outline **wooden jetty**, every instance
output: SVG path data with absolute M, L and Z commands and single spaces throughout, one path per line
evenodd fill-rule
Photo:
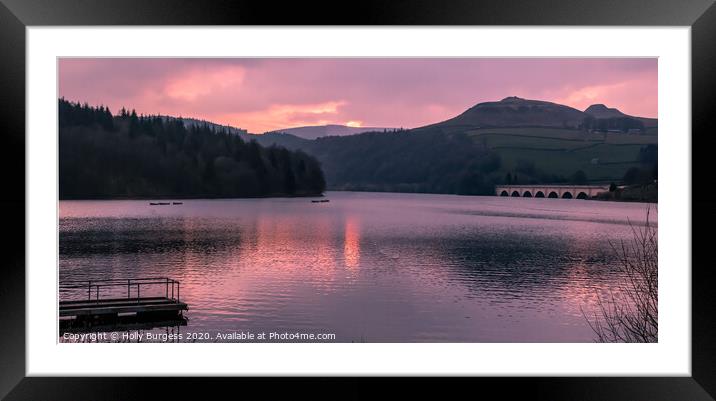
M 60 282 L 59 319 L 97 322 L 118 321 L 119 317 L 135 316 L 139 320 L 148 321 L 182 316 L 184 310 L 188 310 L 188 305 L 180 300 L 180 282 L 166 277 L 152 278 L 117 279 Z M 146 295 L 142 296 L 143 290 Z

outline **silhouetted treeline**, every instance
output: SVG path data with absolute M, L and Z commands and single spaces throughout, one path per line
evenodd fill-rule
M 611 131 L 629 132 L 631 130 L 637 130 L 643 132 L 645 127 L 643 122 L 634 118 L 628 117 L 622 117 L 602 118 L 598 119 L 589 115 L 583 121 L 580 128 L 590 131 L 604 132 Z
M 658 180 L 658 145 L 650 144 L 640 149 L 639 155 L 640 167 L 633 167 L 627 170 L 623 178 L 623 183 L 629 185 L 646 185 Z
M 321 167 L 316 159 L 300 151 L 290 151 L 281 147 L 263 147 L 254 141 L 246 143 L 239 136 L 205 126 L 185 127 L 181 121 L 152 116 L 139 116 L 133 111 L 122 110 L 118 116 L 113 116 L 106 107 L 92 107 L 59 99 L 59 163 L 60 199 L 187 197 L 247 197 L 316 195 L 325 191 L 325 181 Z
M 441 130 L 420 130 L 399 130 L 392 132 L 374 132 L 338 137 L 323 137 L 306 143 L 301 147 L 320 160 L 326 171 L 326 178 L 332 188 L 346 190 L 405 192 L 442 193 L 484 195 L 493 195 L 495 182 L 501 178 L 496 172 L 502 165 L 498 155 L 490 151 L 465 134 L 444 134 Z

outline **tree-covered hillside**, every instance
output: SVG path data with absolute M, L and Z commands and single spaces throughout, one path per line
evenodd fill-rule
M 583 175 L 587 182 L 608 183 L 613 182 L 618 183 L 627 182 L 626 173 L 635 168 L 651 171 L 657 162 L 655 149 L 659 148 L 657 135 L 643 134 L 628 134 L 616 132 L 593 132 L 573 129 L 524 127 L 522 128 L 491 128 L 471 130 L 467 133 L 475 140 L 500 155 L 502 162 L 501 170 L 503 175 L 511 174 L 514 184 L 552 184 L 573 182 L 576 175 Z M 648 151 L 653 159 L 644 158 L 642 153 Z M 650 180 L 656 179 L 655 174 Z
M 146 117 L 123 109 L 117 117 L 106 108 L 78 104 L 59 99 L 59 179 L 60 199 L 153 198 L 176 197 L 249 197 L 319 195 L 326 189 L 322 168 L 316 159 L 300 151 L 292 151 L 276 146 L 264 147 L 253 141 L 245 142 L 237 135 L 200 125 L 185 127 L 181 121 L 152 116 Z
M 275 144 L 301 150 L 316 157 L 324 167 L 328 188 L 333 189 L 470 194 L 493 194 L 495 184 L 565 184 L 614 183 L 630 185 L 634 180 L 648 184 L 656 179 L 657 120 L 630 116 L 602 105 L 596 105 L 587 109 L 594 115 L 555 103 L 509 97 L 501 101 L 480 103 L 454 118 L 445 121 L 414 129 L 329 137 L 307 140 L 287 134 L 280 136 L 276 134 L 255 135 L 263 145 Z
M 465 194 L 494 194 L 494 184 L 573 184 L 604 183 L 631 184 L 638 175 L 638 182 L 652 182 L 656 177 L 656 161 L 657 135 L 590 132 L 576 129 L 529 127 L 476 129 L 448 132 L 440 127 L 425 127 L 411 130 L 367 133 L 349 136 L 320 138 L 310 141 L 288 135 L 260 138 L 263 142 L 302 150 L 318 159 L 324 168 L 328 188 L 338 190 L 413 192 Z
M 410 192 L 493 195 L 494 185 L 501 177 L 495 173 L 500 167 L 500 158 L 464 133 L 444 134 L 439 130 L 408 131 L 397 130 L 386 132 L 374 132 L 338 137 L 325 137 L 303 143 L 302 149 L 318 158 L 324 167 L 331 189 L 373 191 Z

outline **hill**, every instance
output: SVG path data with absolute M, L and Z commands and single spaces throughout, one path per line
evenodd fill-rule
M 183 117 L 159 116 L 165 121 L 175 121 L 180 122 L 187 128 L 207 128 L 214 131 L 238 136 L 246 142 L 254 141 L 265 147 L 277 146 L 284 147 L 288 149 L 298 149 L 302 147 L 307 140 L 288 133 L 278 132 L 269 132 L 262 134 L 253 134 L 244 129 L 239 128 L 227 125 L 223 125 L 203 120 Z
M 255 141 L 261 145 L 267 147 L 274 146 L 278 146 L 293 150 L 305 147 L 310 141 L 290 134 L 285 133 L 271 132 L 272 133 L 258 134 L 248 134 L 242 137 L 247 141 Z
M 325 188 L 325 180 L 319 163 L 312 157 L 302 152 L 278 147 L 263 147 L 254 141 L 246 142 L 240 136 L 204 123 L 186 125 L 182 120 L 157 116 L 137 116 L 124 110 L 117 116 L 113 116 L 108 109 L 72 103 L 59 99 L 59 165 L 60 199 L 168 198 L 218 198 L 321 195 Z
M 351 190 L 491 194 L 490 185 L 511 183 L 515 184 L 612 182 L 621 183 L 629 171 L 633 169 L 649 171 L 647 179 L 655 178 L 656 152 L 657 135 L 612 133 L 590 133 L 576 129 L 537 127 L 515 127 L 511 128 L 481 128 L 446 133 L 439 128 L 400 131 L 393 133 L 374 132 L 342 137 L 328 137 L 299 142 L 294 146 L 319 159 L 326 174 L 328 189 Z
M 629 134 L 623 132 L 624 128 L 632 126 L 638 117 L 631 117 L 614 108 L 598 105 L 588 108 L 589 113 L 555 103 L 509 97 L 497 102 L 480 103 L 452 119 L 416 129 L 385 133 L 381 131 L 340 137 L 325 137 L 309 140 L 286 134 L 273 133 L 251 136 L 264 146 L 278 145 L 291 149 L 299 149 L 316 157 L 323 165 L 328 187 L 334 189 L 446 192 L 448 188 L 437 185 L 436 171 L 442 171 L 444 179 L 453 181 L 453 193 L 457 193 L 454 177 L 465 173 L 466 166 L 472 163 L 481 164 L 490 161 L 491 168 L 478 171 L 485 183 L 506 183 L 507 179 L 521 183 L 565 183 L 574 181 L 575 177 L 590 182 L 622 182 L 629 169 L 650 169 L 653 161 L 644 161 L 643 149 L 657 147 L 658 137 L 648 130 Z M 413 168 L 412 171 L 435 176 L 424 180 L 411 176 L 402 170 L 411 170 L 410 164 L 422 165 L 426 159 L 440 166 L 428 174 L 426 168 Z M 465 143 L 463 137 L 471 140 L 475 146 L 468 146 L 464 152 L 445 144 Z M 593 126 L 585 127 L 585 121 L 591 121 Z
M 425 158 L 437 163 L 445 176 L 456 174 L 470 164 L 491 165 L 486 169 L 477 169 L 481 179 L 486 183 L 523 183 L 622 182 L 627 172 L 634 169 L 648 171 L 640 176 L 655 176 L 656 150 L 658 136 L 645 130 L 636 130 L 640 133 L 625 133 L 631 126 L 639 126 L 633 117 L 611 108 L 595 106 L 588 110 L 597 116 L 566 106 L 544 101 L 508 97 L 500 101 L 481 103 L 446 121 L 394 134 L 379 132 L 342 137 L 323 138 L 312 141 L 293 141 L 288 146 L 303 150 L 317 158 L 325 168 L 328 188 L 339 189 L 370 189 L 388 186 L 431 192 L 445 190 L 434 185 L 418 185 L 404 177 L 400 186 L 397 179 L 387 177 L 401 174 L 401 169 L 410 169 L 410 163 L 421 164 Z M 474 145 L 466 147 L 467 156 L 459 149 L 436 146 L 442 140 L 465 144 L 462 138 L 470 138 Z M 390 169 L 375 169 L 376 165 L 390 165 L 383 159 L 388 157 L 405 161 L 398 166 L 398 162 Z M 594 127 L 585 127 L 585 121 L 593 121 Z M 461 155 L 453 159 L 451 151 Z
M 301 149 L 320 160 L 326 174 L 326 179 L 332 189 L 346 190 L 467 194 L 493 194 L 495 181 L 499 177 L 493 174 L 499 167 L 499 159 L 490 151 L 464 133 L 445 134 L 438 130 L 425 130 L 418 132 L 403 130 L 388 132 L 372 132 L 340 137 L 336 136 L 326 137 L 307 142 Z
M 505 98 L 500 101 L 480 103 L 470 108 L 461 114 L 445 121 L 430 125 L 424 128 L 439 128 L 450 131 L 492 127 L 567 127 L 578 128 L 586 116 L 582 111 L 563 105 L 544 101 L 524 99 L 512 96 Z
M 610 132 L 587 132 L 575 129 L 528 127 L 519 128 L 487 128 L 467 131 L 472 138 L 500 156 L 502 162 L 500 172 L 505 175 L 509 173 L 513 176 L 517 175 L 526 183 L 556 183 L 569 181 L 578 170 L 585 174 L 588 181 L 597 182 L 620 182 L 630 168 L 639 168 L 654 161 L 642 158 L 642 149 L 658 146 L 658 139 L 657 135 L 641 134 L 629 134 Z
M 204 120 L 197 119 L 193 118 L 184 117 L 162 116 L 158 116 L 166 121 L 173 120 L 177 120 L 182 122 L 185 127 L 208 127 L 215 131 L 222 131 L 231 134 L 244 136 L 248 134 L 247 130 L 227 125 L 223 125 Z
M 572 107 L 545 101 L 524 99 L 512 95 L 499 101 L 480 103 L 470 108 L 456 117 L 434 124 L 422 128 L 439 128 L 446 132 L 451 132 L 481 128 L 530 127 L 568 128 L 575 129 L 602 130 L 622 130 L 637 129 L 656 134 L 657 119 L 636 117 L 625 114 L 615 108 L 609 108 L 602 104 L 592 105 L 583 112 Z
M 332 125 L 308 126 L 282 129 L 269 132 L 272 133 L 280 133 L 289 134 L 301 138 L 311 140 L 328 136 L 341 136 L 352 135 L 367 132 L 372 132 L 389 130 L 393 130 L 392 128 L 370 127 L 356 127 L 331 124 Z
M 281 194 L 280 184 L 291 181 L 276 171 L 277 161 L 295 158 L 296 162 L 285 162 L 296 177 L 309 165 L 312 178 L 302 178 L 311 185 L 291 193 L 308 193 L 320 189 L 323 182 L 329 189 L 348 190 L 471 194 L 491 194 L 495 184 L 517 184 L 611 182 L 636 184 L 653 181 L 657 175 L 657 136 L 648 130 L 630 128 L 644 126 L 630 116 L 602 105 L 588 108 L 589 113 L 554 103 L 510 97 L 497 102 L 480 103 L 451 119 L 431 125 L 408 130 L 379 131 L 340 136 L 325 136 L 310 140 L 282 132 L 254 135 L 201 121 L 181 130 L 204 133 L 207 138 L 217 137 L 239 149 L 250 148 L 258 155 L 246 159 L 242 149 L 232 163 L 225 159 L 235 156 L 213 154 L 208 151 L 228 146 L 211 141 L 202 145 L 197 157 L 175 152 L 168 160 L 153 150 L 157 140 L 161 145 L 167 128 L 146 131 L 146 138 L 118 143 L 117 155 L 105 154 L 106 159 L 118 158 L 148 164 L 159 161 L 170 166 L 177 176 L 184 170 L 191 172 L 184 180 L 197 187 L 207 177 L 214 177 L 211 169 L 223 171 L 222 179 L 226 179 L 226 169 L 253 177 L 242 183 L 242 188 L 252 188 L 253 194 Z M 198 138 L 192 134 L 176 134 L 172 146 L 158 145 L 174 152 L 187 147 L 187 137 Z M 129 135 L 131 118 L 119 116 L 112 119 L 123 136 Z M 201 191 L 236 191 L 234 184 L 221 185 L 216 182 Z M 167 167 L 160 164 L 150 168 L 141 167 L 140 172 L 151 176 Z M 144 150 L 126 150 L 130 146 L 144 146 L 150 156 L 138 158 L 132 152 L 143 154 Z M 71 180 L 99 180 L 97 176 L 84 172 Z M 134 193 L 145 184 L 135 182 L 125 192 Z M 278 176 L 258 176 L 263 169 L 276 172 Z M 169 127 L 184 126 L 184 122 L 165 120 Z M 174 177 L 165 181 L 178 188 L 179 179 Z M 267 179 L 273 183 L 269 189 L 259 186 Z M 112 138 L 105 128 L 100 135 Z M 121 185 L 128 185 L 125 177 L 118 181 Z M 79 152 L 73 161 L 79 164 Z M 155 124 L 149 119 L 142 124 Z M 206 162 L 206 158 L 214 160 L 213 164 Z M 247 167 L 256 171 L 245 173 Z

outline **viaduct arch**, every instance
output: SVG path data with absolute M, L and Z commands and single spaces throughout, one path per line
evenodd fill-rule
M 600 193 L 609 191 L 609 185 L 505 185 L 501 186 L 496 186 L 496 196 L 548 198 L 575 199 L 589 199 L 594 197 Z

